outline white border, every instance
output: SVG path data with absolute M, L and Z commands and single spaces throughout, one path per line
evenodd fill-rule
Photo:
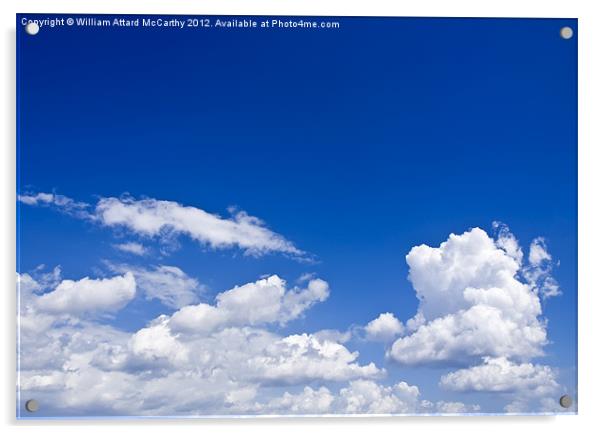
M 340 430 L 361 433 L 374 429 L 384 433 L 404 430 L 505 433 L 510 431 L 583 432 L 588 432 L 602 425 L 598 405 L 602 391 L 600 379 L 600 333 L 602 329 L 600 309 L 600 279 L 597 275 L 600 258 L 602 210 L 600 188 L 602 181 L 601 87 L 602 77 L 601 45 L 602 23 L 594 0 L 507 0 L 503 1 L 451 0 L 428 0 L 402 1 L 368 0 L 364 2 L 349 0 L 217 0 L 136 1 L 110 0 L 81 1 L 57 0 L 51 2 L 39 0 L 22 0 L 17 2 L 1 1 L 3 30 L 2 59 L 2 82 L 4 100 L 1 106 L 1 129 L 4 140 L 0 157 L 1 192 L 0 215 L 1 240 L 0 261 L 4 334 L 2 341 L 2 385 L 0 395 L 3 424 L 7 431 L 57 433 L 103 432 L 126 426 L 128 431 L 151 433 L 175 429 L 188 432 L 208 431 L 213 432 L 280 433 L 305 433 L 309 430 L 318 434 Z M 15 170 L 15 16 L 16 12 L 190 14 L 380 16 L 550 17 L 579 18 L 579 385 L 579 416 L 535 417 L 519 416 L 485 417 L 321 418 L 164 420 L 62 421 L 27 422 L 15 420 L 14 386 L 15 382 Z

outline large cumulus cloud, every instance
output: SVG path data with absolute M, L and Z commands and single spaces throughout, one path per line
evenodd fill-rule
M 406 258 L 410 269 L 409 278 L 416 292 L 419 302 L 417 315 L 410 327 L 413 331 L 395 341 L 389 352 L 390 357 L 400 363 L 407 364 L 439 363 L 443 362 L 470 363 L 485 356 L 503 356 L 528 359 L 542 354 L 542 348 L 547 344 L 546 325 L 540 317 L 542 313 L 540 300 L 536 288 L 519 278 L 522 256 L 517 253 L 516 246 L 511 245 L 512 250 L 506 250 L 483 230 L 476 228 L 459 235 L 452 234 L 439 247 L 419 246 L 412 248 Z M 505 246 L 510 245 L 506 234 Z
M 498 237 L 493 238 L 480 228 L 474 228 L 460 235 L 452 234 L 437 247 L 422 245 L 413 247 L 405 258 L 409 267 L 409 278 L 419 301 L 418 312 L 406 324 L 407 333 L 394 341 L 387 352 L 389 358 L 402 365 L 432 365 L 440 367 L 464 367 L 459 370 L 446 373 L 441 379 L 440 387 L 457 392 L 477 392 L 500 393 L 512 400 L 505 409 L 512 412 L 523 412 L 533 408 L 532 402 L 540 402 L 540 409 L 548 407 L 561 389 L 557 381 L 557 370 L 545 365 L 529 363 L 532 358 L 545 355 L 544 348 L 548 343 L 546 319 L 542 315 L 542 299 L 561 294 L 559 286 L 551 274 L 553 263 L 544 239 L 539 237 L 531 242 L 527 262 L 518 241 L 505 225 L 495 222 L 494 227 Z M 562 410 L 556 405 L 556 411 Z

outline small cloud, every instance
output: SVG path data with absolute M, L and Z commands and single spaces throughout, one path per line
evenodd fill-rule
M 549 252 L 544 237 L 537 237 L 530 244 L 528 260 L 530 265 L 523 267 L 522 274 L 527 281 L 544 299 L 561 295 L 562 292 L 558 283 L 551 275 L 555 265 L 552 256 Z M 558 261 L 555 266 L 559 266 Z
M 529 263 L 533 266 L 539 266 L 545 261 L 551 261 L 551 256 L 548 252 L 544 237 L 538 237 L 531 242 L 529 253 Z
M 480 406 L 477 404 L 468 404 L 461 402 L 454 401 L 450 402 L 446 401 L 439 401 L 436 405 L 437 411 L 440 413 L 475 413 L 480 412 Z
M 390 312 L 380 314 L 376 319 L 371 321 L 366 325 L 365 330 L 367 339 L 373 341 L 378 341 L 387 342 L 391 341 L 396 337 L 402 334 L 404 330 L 403 324 Z
M 343 344 L 349 341 L 352 337 L 352 332 L 348 330 L 349 331 L 342 332 L 338 330 L 334 329 L 324 329 L 317 332 L 313 333 L 314 336 L 320 340 L 324 340 Z
M 132 273 L 136 280 L 138 287 L 147 300 L 157 299 L 164 305 L 171 308 L 176 309 L 195 303 L 199 302 L 199 295 L 205 291 L 205 286 L 199 283 L 197 279 L 187 275 L 184 271 L 179 268 L 174 266 L 162 265 L 146 268 L 142 267 L 137 267 L 124 264 L 114 264 L 107 262 L 106 265 L 113 271 L 121 273 Z
M 299 283 L 299 284 L 313 279 L 316 275 L 317 274 L 313 272 L 311 273 L 307 272 L 309 273 L 304 273 L 297 279 L 297 283 Z
M 119 244 L 114 244 L 113 247 L 123 252 L 130 253 L 135 255 L 142 256 L 147 255 L 148 251 L 142 244 L 134 242 L 129 242 L 125 243 Z
M 94 220 L 94 216 L 88 211 L 90 205 L 86 203 L 76 201 L 66 196 L 53 193 L 45 193 L 41 192 L 36 194 L 20 194 L 17 196 L 17 200 L 22 203 L 31 206 L 40 206 L 53 207 L 66 214 L 82 219 Z

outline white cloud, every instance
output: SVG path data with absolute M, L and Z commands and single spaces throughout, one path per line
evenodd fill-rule
M 108 267 L 115 272 L 124 273 L 130 272 L 134 275 L 138 289 L 144 293 L 146 299 L 150 300 L 155 299 L 159 300 L 162 304 L 168 307 L 177 309 L 199 301 L 199 295 L 205 291 L 205 287 L 199 283 L 197 279 L 192 278 L 179 268 L 174 266 L 160 265 L 147 268 L 139 267 L 123 264 L 117 264 L 107 263 Z
M 485 357 L 482 365 L 475 366 L 446 374 L 441 379 L 440 383 L 445 389 L 464 392 L 470 391 L 487 392 L 498 392 L 527 393 L 532 397 L 539 397 L 551 394 L 558 390 L 559 385 L 556 381 L 556 372 L 549 366 L 526 363 L 515 363 L 503 357 L 493 358 Z
M 93 217 L 88 210 L 90 206 L 87 203 L 75 201 L 71 198 L 53 193 L 39 193 L 35 194 L 22 194 L 17 197 L 21 203 L 32 206 L 48 206 L 53 207 L 63 212 L 76 217 L 84 219 L 88 219 Z
M 388 342 L 392 340 L 403 333 L 403 324 L 391 313 L 387 312 L 381 314 L 375 319 L 369 322 L 365 327 L 366 337 L 368 340 Z
M 117 276 L 105 279 L 91 279 L 87 277 L 77 281 L 69 280 L 63 280 L 53 291 L 39 296 L 36 301 L 36 306 L 40 311 L 58 314 L 70 314 L 114 312 L 122 308 L 134 297 L 136 290 L 136 282 L 132 273 L 127 273 L 122 276 Z
M 406 259 L 410 269 L 409 276 L 419 300 L 418 316 L 421 320 L 413 324 L 414 332 L 397 340 L 392 346 L 388 354 L 397 362 L 409 364 L 450 361 L 468 363 L 483 356 L 529 358 L 542 354 L 542 347 L 547 343 L 545 323 L 539 319 L 541 307 L 537 294 L 530 285 L 519 280 L 518 275 L 520 268 L 515 250 L 512 257 L 483 231 L 476 228 L 461 235 L 451 234 L 448 240 L 435 249 L 424 245 L 412 248 Z M 506 246 L 511 237 L 506 233 Z
M 207 333 L 219 328 L 246 325 L 256 326 L 271 323 L 283 324 L 298 317 L 314 304 L 325 300 L 329 294 L 328 284 L 320 279 L 313 279 L 307 282 L 307 288 L 294 288 L 290 290 L 286 290 L 286 281 L 275 275 L 267 278 L 243 285 L 221 293 L 216 296 L 216 305 L 211 305 L 203 303 L 184 307 L 173 315 L 170 324 L 172 328 L 193 333 Z
M 503 394 L 511 400 L 505 411 L 524 412 L 535 407 L 533 401 L 539 401 L 541 410 L 559 391 L 555 370 L 548 366 L 529 363 L 530 358 L 543 355 L 543 349 L 547 342 L 546 321 L 542 316 L 540 297 L 545 298 L 559 293 L 558 285 L 551 276 L 552 258 L 542 238 L 536 238 L 530 245 L 528 263 L 523 264 L 523 253 L 517 239 L 504 224 L 497 222 L 493 224 L 498 237 L 494 240 L 478 227 L 459 235 L 452 234 L 439 247 L 419 246 L 412 248 L 406 259 L 410 269 L 409 278 L 420 302 L 416 316 L 407 322 L 408 334 L 396 340 L 386 354 L 401 364 L 416 364 L 435 363 L 442 366 L 463 365 L 468 367 L 444 375 L 440 381 L 441 388 L 456 392 L 483 392 Z M 479 408 L 458 402 L 439 401 L 436 405 L 437 412 L 474 412 Z
M 551 256 L 547 250 L 547 245 L 546 247 L 545 241 L 542 237 L 538 237 L 531 242 L 529 253 L 529 264 L 536 266 L 541 265 L 545 261 L 549 261 L 552 259 Z
M 520 400 L 515 400 L 504 406 L 504 411 L 507 413 L 524 413 L 527 411 L 528 407 L 528 403 L 524 401 Z
M 362 380 L 355 380 L 350 383 L 348 387 L 344 388 L 340 391 L 340 401 L 339 405 L 342 413 L 353 414 L 390 414 L 413 413 L 417 412 L 419 389 L 415 386 L 411 386 L 404 382 L 401 382 L 393 386 L 386 386 L 380 385 L 372 381 Z
M 60 390 L 64 386 L 65 376 L 63 373 L 56 371 L 51 372 L 47 374 L 42 371 L 38 373 L 33 373 L 21 381 L 21 390 L 26 391 L 32 390 L 41 391 L 49 391 Z
M 452 401 L 453 402 L 441 401 L 437 401 L 436 408 L 439 413 L 478 413 L 480 410 L 480 406 L 472 404 L 466 404 L 462 402 Z
M 497 235 L 495 241 L 496 246 L 504 250 L 508 256 L 512 257 L 517 263 L 520 266 L 523 260 L 523 252 L 516 237 L 510 231 L 508 226 L 501 222 L 495 221 L 493 224 L 493 228 Z
M 62 270 L 60 266 L 56 266 L 50 272 L 45 272 L 45 265 L 42 264 L 35 269 L 32 274 L 33 277 L 37 282 L 40 286 L 41 289 L 47 289 L 56 287 L 62 279 Z
M 504 316 L 500 310 L 492 306 L 476 305 L 465 311 L 435 319 L 418 328 L 416 332 L 411 335 L 399 339 L 392 345 L 389 355 L 396 361 L 406 364 L 414 364 L 438 362 L 469 363 L 473 360 L 485 355 L 525 357 L 532 357 L 542 354 L 541 346 L 546 343 L 546 333 L 543 325 L 535 323 L 531 324 L 518 324 L 510 318 Z
M 130 348 L 133 354 L 146 360 L 152 361 L 163 358 L 168 360 L 175 365 L 188 361 L 188 349 L 174 337 L 169 328 L 167 322 L 166 316 L 151 326 L 140 330 L 133 335 L 129 342 Z
M 420 302 L 419 310 L 427 321 L 458 311 L 471 305 L 464 297 L 464 291 L 468 288 L 483 289 L 511 287 L 513 293 L 522 288 L 522 284 L 514 278 L 520 266 L 504 250 L 497 248 L 493 240 L 481 229 L 476 228 L 459 235 L 451 234 L 448 239 L 438 247 L 434 248 L 424 245 L 413 247 L 406 257 L 410 270 L 409 276 Z
M 539 407 L 535 410 L 542 413 L 549 413 L 553 414 L 565 412 L 576 412 L 575 402 L 572 402 L 570 406 L 566 408 L 560 406 L 559 398 L 558 396 L 552 397 L 547 396 L 539 400 Z M 527 397 L 525 400 L 529 399 Z
M 391 386 L 382 385 L 370 380 L 354 380 L 349 382 L 347 386 L 341 388 L 338 394 L 332 392 L 324 386 L 317 389 L 307 386 L 301 392 L 296 394 L 287 392 L 282 396 L 271 400 L 265 407 L 264 412 L 268 413 L 287 414 L 398 414 L 423 412 L 426 408 L 418 398 L 420 394 L 419 389 L 404 382 L 400 382 Z
M 349 341 L 353 337 L 353 333 L 349 330 L 342 332 L 338 330 L 332 329 L 323 329 L 312 334 L 318 339 L 330 341 L 340 343 L 345 343 Z
M 529 252 L 529 265 L 522 270 L 522 274 L 529 283 L 544 299 L 547 298 L 561 295 L 562 293 L 557 281 L 551 276 L 553 269 L 552 257 L 547 248 L 545 238 L 539 237 L 532 241 Z
M 306 287 L 287 290 L 284 280 L 274 276 L 218 294 L 216 306 L 202 305 L 215 310 L 228 321 L 201 333 L 193 328 L 173 328 L 175 316 L 161 315 L 146 326 L 132 333 L 121 331 L 86 319 L 88 303 L 74 302 L 67 318 L 62 314 L 53 314 L 49 327 L 21 328 L 21 360 L 20 387 L 45 402 L 45 408 L 57 414 L 142 415 L 252 414 L 268 410 L 263 390 L 286 390 L 314 383 L 346 382 L 351 380 L 380 378 L 386 373 L 372 363 L 360 364 L 358 353 L 329 338 L 332 333 L 280 335 L 263 327 L 271 324 L 275 327 L 299 316 L 314 303 L 324 299 L 328 293 L 327 283 L 316 278 L 305 282 Z M 21 290 L 31 295 L 23 299 L 22 314 L 38 324 L 46 314 L 39 310 L 41 285 L 29 275 L 19 275 Z M 270 307 L 258 312 L 255 303 L 266 294 Z M 89 278 L 72 284 L 85 282 L 83 295 L 94 301 L 97 295 L 88 290 Z M 317 407 L 323 406 L 324 390 L 317 388 Z M 297 402 L 295 409 L 301 411 L 310 404 Z M 134 274 L 130 272 L 118 278 L 135 280 Z M 117 278 L 104 279 L 119 288 Z M 242 315 L 240 320 L 228 316 L 236 314 Z M 114 305 L 110 303 L 101 303 L 106 308 Z M 63 281 L 57 287 L 67 288 Z M 60 303 L 62 313 L 66 303 Z
M 380 383 L 387 371 L 364 359 L 347 344 L 353 331 L 320 330 L 314 333 L 281 334 L 276 331 L 329 297 L 329 283 L 308 274 L 291 287 L 276 274 L 220 292 L 212 303 L 197 302 L 202 286 L 178 268 L 163 265 L 148 268 L 109 264 L 109 269 L 122 275 L 107 279 L 62 280 L 59 266 L 47 274 L 41 269 L 18 276 L 21 295 L 21 361 L 20 386 L 48 404 L 49 411 L 59 414 L 136 415 L 279 414 L 370 413 L 374 414 L 480 412 L 479 406 L 456 401 L 422 401 L 419 389 L 403 381 Z M 392 313 L 386 312 L 362 328 L 367 339 L 395 340 L 387 354 L 401 364 L 437 363 L 469 366 L 441 377 L 440 386 L 454 392 L 478 392 L 503 393 L 511 399 L 506 409 L 529 408 L 528 396 L 536 396 L 541 408 L 552 408 L 550 393 L 556 393 L 555 370 L 528 362 L 547 344 L 545 321 L 540 318 L 541 275 L 531 281 L 526 273 L 546 268 L 552 257 L 522 266 L 521 248 L 512 234 L 501 227 L 497 241 L 478 228 L 450 238 L 438 247 L 417 246 L 407 255 L 411 280 L 420 302 L 417 314 L 404 326 Z M 130 300 L 137 291 L 177 310 L 172 315 L 160 315 L 142 328 L 129 333 L 94 321 L 98 314 L 114 312 Z
M 272 413 L 279 414 L 304 414 L 304 415 L 332 413 L 332 405 L 335 398 L 325 386 L 315 390 L 307 385 L 300 394 L 292 394 L 286 391 L 283 396 L 271 400 L 265 407 L 264 413 L 268 414 Z
M 266 347 L 262 354 L 250 359 L 247 364 L 257 378 L 270 382 L 298 383 L 313 379 L 320 379 L 326 381 L 343 381 L 354 378 L 373 378 L 382 377 L 384 372 L 371 363 L 362 366 L 356 363 L 359 353 L 351 352 L 344 346 L 335 342 L 319 339 L 312 335 L 306 333 L 299 335 L 291 335 L 274 342 Z
M 555 369 L 549 366 L 529 363 L 517 363 L 503 357 L 493 358 L 486 357 L 480 365 L 452 372 L 441 377 L 440 384 L 444 389 L 459 392 L 476 392 L 501 393 L 508 397 L 511 401 L 504 407 L 504 411 L 511 413 L 550 412 L 556 413 L 566 411 L 558 404 L 558 398 L 561 394 L 562 389 L 557 381 L 557 373 Z
M 254 401 L 256 392 L 263 387 L 267 389 L 293 387 L 311 382 L 346 381 L 357 378 L 373 378 L 383 373 L 372 365 L 360 366 L 355 362 L 356 356 L 337 343 L 319 342 L 310 335 L 282 337 L 261 329 L 245 328 L 229 328 L 205 337 L 178 335 L 171 332 L 164 318 L 130 336 L 87 323 L 55 327 L 42 336 L 29 335 L 24 344 L 27 350 L 21 357 L 31 361 L 34 355 L 42 358 L 41 364 L 23 366 L 21 374 L 21 388 L 32 393 L 52 411 L 62 414 L 82 413 L 136 415 L 253 414 L 262 411 L 264 405 Z M 286 403 L 282 403 L 280 412 L 273 404 L 271 412 L 290 413 L 295 411 L 285 411 Z M 42 347 L 34 348 L 33 342 L 44 342 Z M 296 408 L 301 412 L 301 403 Z
M 541 294 L 544 299 L 557 296 L 562 295 L 562 292 L 558 283 L 554 278 L 547 276 L 542 280 L 538 286 Z
M 130 197 L 114 198 L 116 197 L 101 198 L 93 208 L 90 204 L 75 201 L 68 197 L 51 193 L 38 193 L 34 194 L 19 195 L 18 199 L 21 203 L 33 206 L 52 206 L 65 213 L 109 227 L 117 227 L 126 229 L 140 236 L 168 239 L 174 235 L 185 235 L 198 242 L 214 249 L 239 248 L 249 255 L 257 256 L 269 253 L 282 253 L 301 258 L 307 255 L 285 238 L 267 228 L 263 221 L 242 211 L 237 211 L 228 219 L 196 207 L 183 205 L 178 202 L 153 199 L 136 200 Z M 140 250 L 133 242 L 116 247 L 137 255 Z
M 18 196 L 18 200 L 25 204 L 30 205 L 46 204 L 50 204 L 54 202 L 55 195 L 50 193 L 38 193 L 36 194 L 32 194 L 28 195 L 28 194 Z
M 199 208 L 182 205 L 176 202 L 151 199 L 135 200 L 131 198 L 103 198 L 96 204 L 95 214 L 103 225 L 110 226 L 124 227 L 138 234 L 148 236 L 160 236 L 166 232 L 173 232 L 177 234 L 184 234 L 201 243 L 217 249 L 237 247 L 252 255 L 259 255 L 272 252 L 278 252 L 299 255 L 304 254 L 292 244 L 281 236 L 269 230 L 260 219 L 250 216 L 243 211 L 238 212 L 228 219 L 207 212 Z
M 125 243 L 117 244 L 112 245 L 117 249 L 123 252 L 129 253 L 140 256 L 143 256 L 148 253 L 146 248 L 142 244 L 134 242 L 129 242 Z
M 32 294 L 41 291 L 42 287 L 39 282 L 36 281 L 33 277 L 26 273 L 21 274 L 17 273 L 17 285 L 20 297 L 28 297 Z
M 392 385 L 383 385 L 370 380 L 359 379 L 351 381 L 336 393 L 323 386 L 318 389 L 307 386 L 299 393 L 285 393 L 280 397 L 270 400 L 268 404 L 260 406 L 260 413 L 266 414 L 384 414 L 476 413 L 480 411 L 480 406 L 456 401 L 452 402 L 440 401 L 435 404 L 427 400 L 421 400 L 419 388 L 402 381 Z

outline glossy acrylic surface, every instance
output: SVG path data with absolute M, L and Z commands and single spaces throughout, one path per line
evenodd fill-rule
M 18 365 L 17 410 L 19 418 L 186 417 L 285 415 L 577 413 L 577 20 L 568 19 L 491 19 L 22 15 L 17 16 L 18 246 Z M 27 34 L 24 24 L 38 22 L 38 34 Z M 567 409 L 559 404 L 563 394 L 571 398 Z M 36 412 L 27 410 L 31 398 L 37 402 Z

